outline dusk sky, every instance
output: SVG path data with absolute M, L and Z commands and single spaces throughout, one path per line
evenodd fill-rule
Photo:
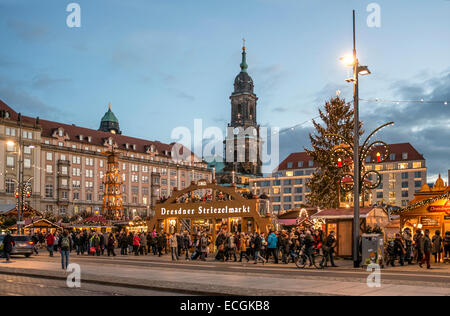
M 25 1 L 19 0 L 0 0 L 0 36 L 2 40 L 0 55 L 0 99 L 23 114 L 96 129 L 110 102 L 125 135 L 169 142 L 172 129 L 178 126 L 193 128 L 194 119 L 201 118 L 205 127 L 218 126 L 224 130 L 230 119 L 230 97 L 234 79 L 240 70 L 242 38 L 246 37 L 248 71 L 255 83 L 255 92 L 258 97 L 258 120 L 261 125 L 285 128 L 309 121 L 318 115 L 318 108 L 338 90 L 350 102 L 353 87 L 344 81 L 351 73 L 339 61 L 339 57 L 352 51 L 352 9 L 357 10 L 357 49 L 361 63 L 369 65 L 373 75 L 361 78 L 360 98 L 367 99 L 450 101 L 450 0 L 375 0 L 381 7 L 381 28 L 370 28 L 367 24 L 367 6 L 374 1 L 356 0 L 128 0 L 78 0 L 81 10 L 81 28 L 69 28 L 66 24 L 68 0 Z M 389 103 L 361 102 L 361 115 L 366 131 L 388 121 L 395 121 L 395 126 L 387 128 L 379 137 L 388 142 L 409 142 L 426 157 L 429 180 L 435 180 L 439 171 L 447 181 L 447 171 L 450 167 L 450 106 L 443 103 Z M 291 152 L 300 151 L 309 144 L 310 122 L 281 135 L 281 159 Z

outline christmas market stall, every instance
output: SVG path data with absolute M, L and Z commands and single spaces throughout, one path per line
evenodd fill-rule
M 353 208 L 341 208 L 339 209 L 327 209 L 321 210 L 317 213 L 311 216 L 311 219 L 321 220 L 324 224 L 324 231 L 327 236 L 332 231 L 336 232 L 337 242 L 336 255 L 340 257 L 348 257 L 352 256 L 353 236 L 353 223 L 354 213 Z M 389 218 L 387 212 L 381 208 L 360 208 L 360 226 L 361 234 L 371 232 L 378 229 L 381 231 L 389 222 Z
M 112 221 L 108 220 L 102 216 L 92 216 L 78 222 L 72 224 L 68 226 L 68 228 L 77 231 L 95 231 L 103 233 L 108 233 L 113 232 L 113 231 L 115 227 L 111 222 Z
M 427 184 L 423 185 L 420 191 L 416 192 L 414 198 L 407 207 L 397 211 L 400 216 L 400 225 L 401 229 L 410 228 L 414 235 L 418 228 L 422 230 L 427 229 L 430 231 L 430 236 L 434 235 L 436 231 L 440 231 L 442 237 L 446 232 L 450 231 L 450 186 L 446 186 L 440 175 L 438 179 L 431 189 Z
M 149 231 L 155 230 L 159 233 L 165 233 L 172 234 L 176 232 L 187 231 L 193 234 L 204 232 L 208 233 L 214 242 L 217 234 L 221 231 L 234 232 L 238 233 L 243 232 L 267 232 L 270 227 L 271 215 L 268 209 L 266 200 L 261 200 L 257 198 L 247 198 L 238 193 L 234 186 L 228 187 L 218 186 L 215 181 L 208 183 L 204 180 L 197 183 L 192 183 L 191 186 L 181 191 L 175 190 L 173 195 L 163 203 L 156 204 L 155 209 L 155 216 L 149 221 L 148 225 Z
M 144 220 L 139 217 L 135 217 L 132 221 L 125 221 L 121 220 L 112 222 L 117 229 L 118 231 L 122 231 L 127 233 L 128 235 L 131 231 L 131 233 L 135 234 L 144 232 L 144 233 L 148 232 L 148 228 L 147 221 Z
M 317 213 L 317 208 L 297 208 L 286 212 L 278 216 L 278 222 L 282 227 L 282 229 L 293 229 L 299 227 L 304 228 L 308 228 L 316 225 L 310 217 L 316 213 Z
M 54 234 L 57 231 L 62 231 L 63 229 L 64 228 L 46 219 L 42 218 L 37 218 L 39 219 L 27 219 L 25 220 L 24 231 L 24 235 L 41 233 L 45 235 L 50 232 Z M 14 234 L 17 230 L 17 226 L 16 224 L 14 225 L 9 227 L 9 231 L 10 229 Z

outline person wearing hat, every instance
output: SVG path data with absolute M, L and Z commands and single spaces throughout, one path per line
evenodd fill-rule
M 15 242 L 9 231 L 7 231 L 6 235 L 3 241 L 3 249 L 4 255 L 6 259 L 6 263 L 10 261 L 10 255 L 14 245 L 15 247 Z

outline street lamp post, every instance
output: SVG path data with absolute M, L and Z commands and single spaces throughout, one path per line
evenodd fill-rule
M 23 136 L 22 121 L 20 113 L 18 117 L 19 130 L 18 151 L 17 150 L 18 157 L 19 171 L 17 185 L 17 191 L 16 195 L 17 199 L 17 209 L 18 213 L 17 230 L 18 234 L 24 234 L 23 227 L 23 212 L 24 208 L 25 192 L 29 193 L 31 196 L 31 183 L 30 183 L 33 178 L 28 179 L 25 183 L 24 176 L 24 149 Z M 35 146 L 30 146 L 31 149 Z M 15 144 L 11 141 L 10 143 Z
M 360 222 L 360 202 L 359 198 L 360 194 L 360 185 L 359 181 L 360 176 L 359 153 L 359 100 L 359 64 L 356 53 L 356 39 L 355 16 L 355 10 L 353 10 L 353 57 L 355 62 L 353 67 L 354 77 L 354 148 L 354 187 L 354 211 L 353 232 L 354 236 L 353 245 L 353 259 L 355 268 L 359 267 L 360 263 L 359 256 Z
M 353 82 L 353 90 L 354 98 L 353 96 L 354 110 L 354 150 L 353 154 L 354 172 L 353 179 L 354 177 L 354 210 L 353 233 L 353 254 L 354 268 L 359 267 L 360 264 L 359 253 L 360 225 L 360 202 L 359 198 L 361 193 L 361 183 L 356 179 L 360 179 L 361 169 L 361 164 L 359 160 L 360 155 L 359 140 L 360 127 L 359 116 L 359 74 L 364 75 L 371 74 L 367 66 L 361 66 L 357 58 L 356 47 L 356 33 L 355 14 L 355 10 L 353 10 L 353 56 L 352 60 L 353 72 L 353 79 L 347 79 L 348 82 Z

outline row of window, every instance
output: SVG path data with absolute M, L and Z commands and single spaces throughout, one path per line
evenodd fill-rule
M 6 127 L 5 130 L 6 137 L 7 136 L 15 137 L 16 135 L 16 130 L 17 129 L 13 128 Z M 29 131 L 22 130 L 22 138 L 32 140 L 33 138 L 33 132 Z
M 306 162 L 302 161 L 298 161 L 300 162 L 297 162 L 296 167 L 298 168 L 302 168 L 304 167 Z M 314 166 L 314 162 L 313 160 L 309 160 L 307 163 L 308 168 L 309 167 L 313 167 Z M 292 169 L 294 165 L 293 162 L 288 162 L 287 164 L 287 168 L 290 169 Z

